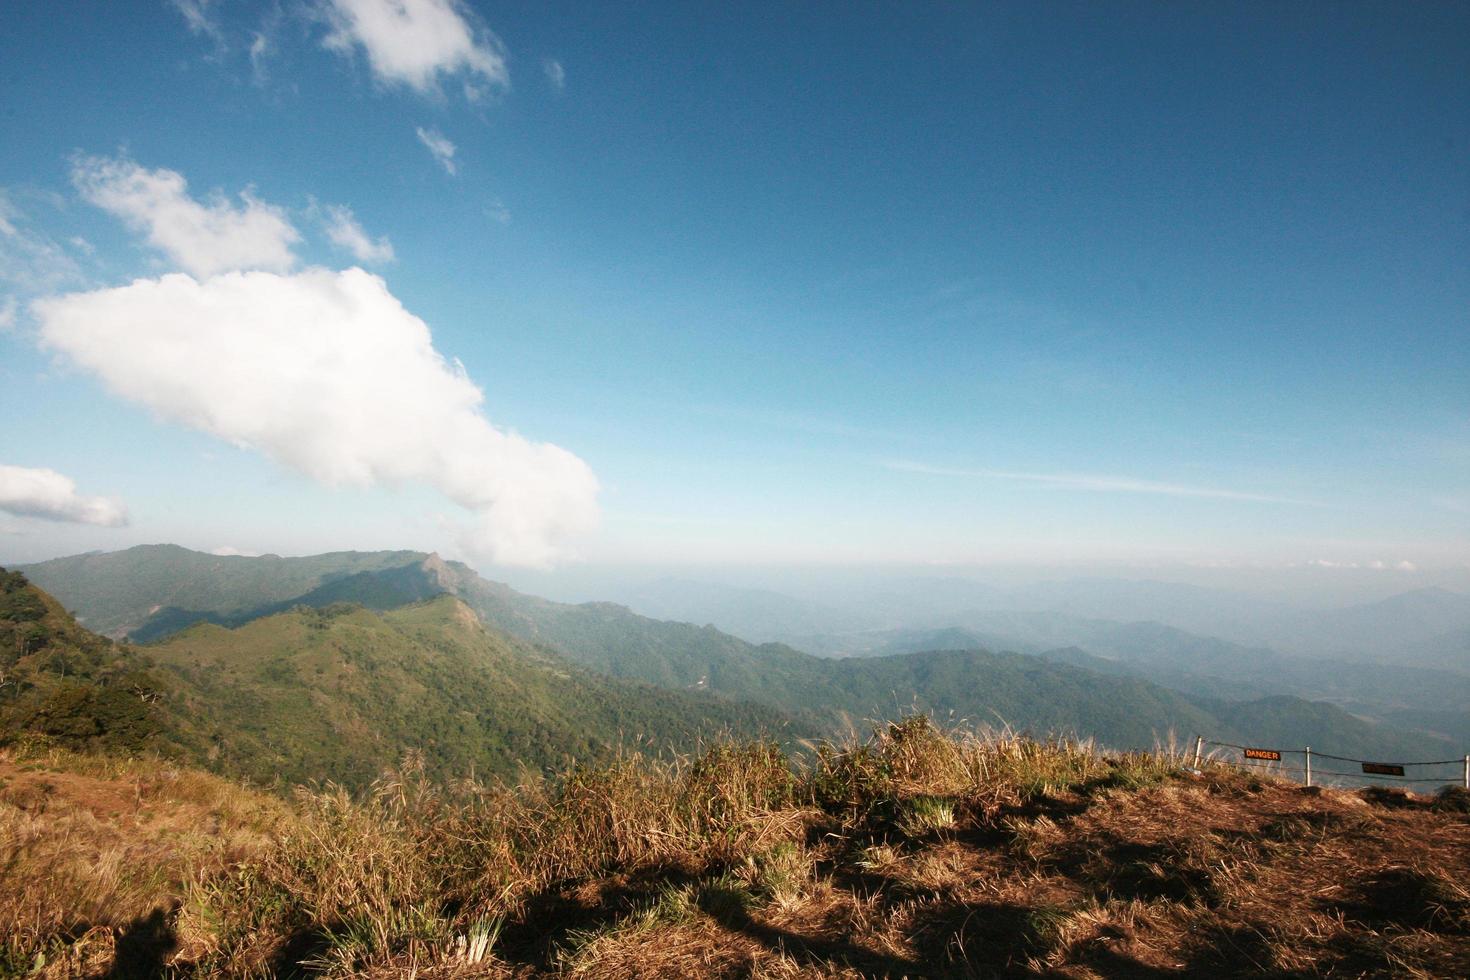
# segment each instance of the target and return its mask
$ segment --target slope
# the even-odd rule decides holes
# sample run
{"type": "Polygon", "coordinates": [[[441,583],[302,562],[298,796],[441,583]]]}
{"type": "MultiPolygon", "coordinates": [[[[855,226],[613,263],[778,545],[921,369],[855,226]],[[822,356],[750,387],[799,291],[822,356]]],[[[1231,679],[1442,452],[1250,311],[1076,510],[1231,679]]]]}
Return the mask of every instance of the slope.
{"type": "Polygon", "coordinates": [[[178,710],[181,692],[178,683],[147,655],[81,628],[52,597],[30,585],[22,574],[0,570],[0,742],[27,731],[71,747],[126,752],[151,751],[177,757],[196,757],[204,744],[195,726],[178,710]]]}
{"type": "Polygon", "coordinates": [[[233,630],[203,623],[148,649],[160,664],[175,671],[197,695],[198,710],[219,730],[219,761],[226,770],[294,782],[327,777],[360,786],[411,748],[423,752],[429,771],[438,777],[483,771],[503,774],[560,763],[564,758],[605,759],[623,742],[639,741],[654,748],[687,747],[722,731],[799,737],[807,734],[778,713],[755,705],[596,677],[546,651],[488,631],[457,598],[445,596],[382,613],[347,604],[295,609],[258,619],[233,630]]]}

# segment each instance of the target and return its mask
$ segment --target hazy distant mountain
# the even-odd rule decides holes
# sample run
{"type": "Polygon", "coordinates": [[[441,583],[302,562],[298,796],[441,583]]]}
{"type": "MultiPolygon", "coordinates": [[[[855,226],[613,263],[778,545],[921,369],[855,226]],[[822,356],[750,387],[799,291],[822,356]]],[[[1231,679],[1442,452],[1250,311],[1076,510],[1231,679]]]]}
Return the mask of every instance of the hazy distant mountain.
{"type": "Polygon", "coordinates": [[[1103,624],[1151,622],[1202,637],[1213,637],[1243,647],[1343,660],[1426,666],[1470,672],[1470,652],[1459,632],[1470,629],[1470,596],[1436,588],[1413,591],[1374,602],[1334,609],[1304,608],[1234,591],[1172,582],[1091,577],[1048,581],[1004,588],[953,576],[898,576],[808,589],[810,595],[667,578],[619,592],[617,599],[655,618],[707,623],[752,642],[778,641],[823,656],[855,656],[926,648],[912,637],[959,627],[981,638],[977,645],[1035,651],[1073,644],[1100,646],[1094,635],[1103,624]]]}
{"type": "MultiPolygon", "coordinates": [[[[1428,588],[1405,593],[1375,602],[1322,613],[1303,614],[1275,627],[1283,634],[1282,643],[1288,647],[1316,653],[1346,654],[1387,663],[1412,661],[1416,647],[1453,632],[1470,629],[1470,596],[1438,588],[1428,588]]],[[[1454,664],[1456,669],[1470,670],[1470,660],[1454,664]]]]}
{"type": "Polygon", "coordinates": [[[1404,649],[1405,661],[1430,667],[1436,667],[1470,674],[1470,628],[1456,629],[1409,645],[1404,649]]]}
{"type": "Polygon", "coordinates": [[[1292,606],[1270,602],[1242,593],[1172,582],[1094,578],[1080,578],[1062,581],[1041,582],[1011,590],[1005,596],[1005,608],[1066,613],[1077,617],[1118,621],[1156,621],[1198,633],[1217,635],[1233,635],[1238,624],[1268,620],[1295,611],[1292,606]]]}
{"type": "Polygon", "coordinates": [[[639,613],[654,618],[712,625],[751,642],[762,643],[793,635],[826,633],[865,627],[876,620],[865,621],[862,614],[768,590],[743,588],[689,579],[663,578],[641,585],[615,598],[639,613]]]}
{"type": "Polygon", "coordinates": [[[888,655],[937,648],[1014,650],[1108,674],[1134,676],[1192,696],[1248,700],[1283,694],[1334,703],[1352,712],[1403,727],[1448,736],[1470,729],[1470,675],[1427,668],[1285,655],[1271,649],[1197,635],[1155,622],[1120,623],[1053,613],[993,613],[973,617],[995,631],[962,628],[890,630],[805,638],[798,645],[825,655],[860,656],[888,655]]]}
{"type": "Polygon", "coordinates": [[[1248,646],[1268,647],[1290,654],[1346,658],[1390,664],[1428,664],[1470,671],[1470,658],[1456,662],[1452,655],[1431,660],[1422,659],[1417,647],[1457,630],[1470,629],[1470,596],[1438,588],[1415,590],[1374,602],[1333,609],[1302,609],[1270,603],[1236,593],[1165,583],[1082,580],[1065,583],[1047,583],[1010,594],[1017,608],[1032,608],[1115,621],[1153,621],[1193,633],[1219,637],[1248,646]]]}

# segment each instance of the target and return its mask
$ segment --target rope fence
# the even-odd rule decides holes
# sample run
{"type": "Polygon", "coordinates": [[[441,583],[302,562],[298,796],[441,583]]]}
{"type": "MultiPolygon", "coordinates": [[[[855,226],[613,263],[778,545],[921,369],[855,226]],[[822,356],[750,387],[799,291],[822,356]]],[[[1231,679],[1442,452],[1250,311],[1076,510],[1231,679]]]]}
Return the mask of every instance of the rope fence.
{"type": "Polygon", "coordinates": [[[1465,789],[1470,790],[1470,753],[1460,758],[1428,761],[1386,761],[1355,758],[1315,751],[1309,746],[1299,749],[1249,746],[1212,740],[1197,735],[1194,754],[1194,766],[1197,770],[1202,763],[1205,745],[1238,751],[1243,758],[1228,761],[1233,765],[1269,770],[1279,773],[1300,773],[1305,785],[1312,786],[1314,777],[1345,777],[1357,779],[1391,780],[1401,784],[1450,783],[1455,780],[1443,776],[1419,776],[1410,774],[1410,769],[1439,766],[1462,766],[1461,782],[1465,789]],[[1359,765],[1357,772],[1314,767],[1313,762],[1318,759],[1359,765]],[[1302,756],[1301,765],[1284,765],[1287,756],[1302,756]]]}

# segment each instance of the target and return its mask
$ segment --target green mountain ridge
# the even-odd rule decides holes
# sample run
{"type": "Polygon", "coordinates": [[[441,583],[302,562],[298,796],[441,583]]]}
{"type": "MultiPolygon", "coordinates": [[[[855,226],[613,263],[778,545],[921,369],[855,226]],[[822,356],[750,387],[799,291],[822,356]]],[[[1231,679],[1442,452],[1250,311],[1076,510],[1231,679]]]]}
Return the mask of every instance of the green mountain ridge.
{"type": "Polygon", "coordinates": [[[153,640],[210,616],[228,619],[292,599],[338,579],[362,572],[397,568],[426,557],[423,553],[402,551],[368,552],[337,552],[305,557],[212,555],[168,544],[138,546],[117,552],[92,553],[14,567],[40,587],[66,603],[84,627],[108,637],[142,639],[135,635],[152,617],[168,616],[169,627],[145,633],[153,640]],[[179,613],[193,612],[194,619],[179,613]]]}

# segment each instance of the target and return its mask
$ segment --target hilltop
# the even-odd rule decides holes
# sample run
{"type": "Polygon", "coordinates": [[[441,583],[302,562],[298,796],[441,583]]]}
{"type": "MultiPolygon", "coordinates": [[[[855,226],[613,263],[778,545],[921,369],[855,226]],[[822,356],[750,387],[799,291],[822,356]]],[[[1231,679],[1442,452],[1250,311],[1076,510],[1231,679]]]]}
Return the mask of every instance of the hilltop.
{"type": "Polygon", "coordinates": [[[1459,789],[1421,798],[1391,791],[1307,790],[1211,762],[1196,776],[1165,755],[1100,753],[1087,745],[944,733],[918,715],[797,764],[770,743],[717,742],[693,756],[660,760],[641,755],[517,783],[462,781],[436,786],[411,764],[354,797],[330,787],[299,793],[291,804],[185,768],[23,748],[0,750],[0,860],[14,886],[0,893],[0,975],[155,976],[169,969],[185,975],[499,977],[835,977],[1289,975],[1465,976],[1470,962],[1470,800],[1459,789]]]}

